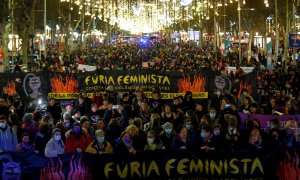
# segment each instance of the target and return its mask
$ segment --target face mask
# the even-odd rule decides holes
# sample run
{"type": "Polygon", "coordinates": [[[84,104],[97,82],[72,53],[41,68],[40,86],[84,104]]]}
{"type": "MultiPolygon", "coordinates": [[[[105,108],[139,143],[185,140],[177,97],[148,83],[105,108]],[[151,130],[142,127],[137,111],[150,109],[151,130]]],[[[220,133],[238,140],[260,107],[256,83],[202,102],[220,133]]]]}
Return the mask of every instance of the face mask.
{"type": "Polygon", "coordinates": [[[148,143],[152,144],[154,142],[154,138],[147,138],[148,143]]]}
{"type": "Polygon", "coordinates": [[[103,143],[105,139],[105,137],[98,137],[98,139],[97,139],[99,143],[103,143]]]}
{"type": "Polygon", "coordinates": [[[220,134],[220,130],[215,130],[214,133],[215,136],[219,136],[220,134]]]}
{"type": "Polygon", "coordinates": [[[216,91],[217,96],[220,96],[221,94],[222,93],[218,91],[217,93],[216,91]]]}
{"type": "Polygon", "coordinates": [[[55,124],[54,123],[53,121],[49,121],[48,124],[49,125],[51,126],[55,124]]]}
{"type": "Polygon", "coordinates": [[[202,138],[205,138],[206,136],[204,132],[201,132],[200,135],[202,138]]]}
{"type": "Polygon", "coordinates": [[[270,125],[270,129],[274,129],[275,127],[275,125],[270,125]]]}
{"type": "Polygon", "coordinates": [[[124,142],[128,143],[132,142],[131,141],[130,137],[125,137],[124,140],[124,142]]]}
{"type": "Polygon", "coordinates": [[[79,134],[80,132],[80,128],[76,129],[78,128],[74,129],[73,130],[74,134],[79,134]]]}
{"type": "Polygon", "coordinates": [[[172,133],[172,129],[165,129],[165,133],[167,134],[171,134],[172,133]]]}
{"type": "Polygon", "coordinates": [[[193,125],[189,124],[185,126],[187,127],[186,128],[189,130],[191,130],[193,127],[193,125]]]}
{"type": "Polygon", "coordinates": [[[210,113],[210,116],[213,120],[215,118],[216,114],[212,113],[210,113]]]}
{"type": "Polygon", "coordinates": [[[70,122],[66,122],[65,124],[66,128],[69,128],[70,126],[70,122]]]}
{"type": "Polygon", "coordinates": [[[245,96],[247,95],[247,92],[245,92],[241,93],[245,96]]]}
{"type": "Polygon", "coordinates": [[[0,123],[0,128],[4,128],[2,129],[6,128],[6,123],[0,123]]]}
{"type": "Polygon", "coordinates": [[[230,128],[229,131],[230,134],[236,134],[236,129],[232,128],[230,128]]]}
{"type": "Polygon", "coordinates": [[[61,135],[55,135],[54,139],[57,141],[60,141],[61,139],[61,135]]]}

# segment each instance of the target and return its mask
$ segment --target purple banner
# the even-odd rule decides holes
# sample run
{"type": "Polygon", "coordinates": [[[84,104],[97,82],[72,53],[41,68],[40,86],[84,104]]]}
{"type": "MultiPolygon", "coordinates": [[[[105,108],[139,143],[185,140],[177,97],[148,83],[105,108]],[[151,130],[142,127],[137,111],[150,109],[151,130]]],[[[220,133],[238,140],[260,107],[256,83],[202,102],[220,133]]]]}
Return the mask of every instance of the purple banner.
{"type": "Polygon", "coordinates": [[[288,122],[286,121],[292,120],[296,121],[299,125],[300,121],[300,115],[269,115],[255,114],[239,113],[239,115],[241,119],[241,123],[242,127],[241,126],[242,130],[246,123],[246,120],[251,119],[251,120],[256,119],[258,119],[260,123],[262,129],[263,128],[269,128],[269,124],[270,120],[277,118],[281,123],[281,127],[282,127],[288,122]]]}

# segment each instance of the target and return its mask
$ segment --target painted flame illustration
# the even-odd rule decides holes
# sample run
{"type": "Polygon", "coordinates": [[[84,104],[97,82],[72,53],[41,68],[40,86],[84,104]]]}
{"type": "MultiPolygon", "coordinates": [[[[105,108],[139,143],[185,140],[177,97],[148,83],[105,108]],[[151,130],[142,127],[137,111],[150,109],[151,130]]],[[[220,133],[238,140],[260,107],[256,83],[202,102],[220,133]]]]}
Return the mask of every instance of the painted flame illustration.
{"type": "Polygon", "coordinates": [[[3,88],[7,90],[7,94],[10,96],[14,94],[16,94],[16,87],[14,82],[13,81],[10,81],[6,83],[8,84],[3,88]]]}
{"type": "Polygon", "coordinates": [[[197,92],[204,92],[205,90],[206,80],[205,78],[200,75],[202,74],[197,74],[195,75],[194,76],[194,80],[191,84],[191,79],[189,75],[187,77],[185,76],[181,79],[178,82],[178,92],[181,93],[185,93],[186,91],[197,92]]]}
{"type": "Polygon", "coordinates": [[[62,169],[63,165],[61,160],[59,158],[59,161],[56,166],[56,168],[53,161],[53,159],[50,159],[50,162],[48,163],[48,167],[43,168],[41,171],[40,180],[54,180],[52,179],[59,180],[65,180],[65,177],[62,171],[62,169]]]}
{"type": "Polygon", "coordinates": [[[66,82],[64,83],[61,75],[57,75],[59,76],[55,76],[51,79],[52,93],[74,93],[78,91],[78,81],[76,80],[71,76],[66,75],[66,82]]]}
{"type": "Polygon", "coordinates": [[[287,151],[286,153],[286,158],[279,163],[277,167],[277,172],[276,174],[279,180],[300,180],[300,168],[298,167],[299,161],[299,159],[297,153],[295,153],[295,157],[291,158],[291,157],[287,151]]]}
{"type": "Polygon", "coordinates": [[[248,94],[252,94],[252,88],[250,83],[244,82],[246,83],[241,82],[240,85],[238,96],[239,99],[241,95],[243,89],[247,89],[248,90],[248,94]]]}
{"type": "Polygon", "coordinates": [[[81,153],[78,161],[75,161],[74,156],[74,154],[72,157],[70,163],[70,171],[68,175],[68,180],[85,180],[92,179],[91,174],[91,170],[83,164],[82,159],[82,155],[81,153]]]}

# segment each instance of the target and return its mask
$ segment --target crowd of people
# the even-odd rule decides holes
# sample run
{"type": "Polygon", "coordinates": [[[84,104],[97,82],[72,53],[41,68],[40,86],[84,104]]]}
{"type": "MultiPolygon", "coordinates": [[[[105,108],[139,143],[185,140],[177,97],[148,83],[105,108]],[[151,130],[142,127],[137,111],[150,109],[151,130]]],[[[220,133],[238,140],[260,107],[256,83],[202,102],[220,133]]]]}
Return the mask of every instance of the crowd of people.
{"type": "MultiPolygon", "coordinates": [[[[48,99],[47,108],[42,111],[40,107],[26,108],[21,99],[15,99],[11,96],[3,94],[0,100],[0,151],[35,152],[47,157],[54,157],[66,153],[85,152],[95,154],[115,153],[124,157],[145,151],[166,150],[176,150],[183,149],[196,152],[200,151],[204,152],[250,150],[272,149],[280,147],[296,148],[299,144],[298,137],[298,123],[292,119],[283,125],[277,118],[270,121],[268,129],[260,127],[260,119],[247,119],[245,128],[241,128],[240,112],[251,114],[262,114],[293,115],[300,114],[299,93],[299,64],[289,63],[286,67],[277,66],[272,70],[266,70],[263,64],[255,60],[249,62],[258,67],[257,84],[257,97],[253,98],[247,89],[243,89],[239,98],[236,91],[217,92],[209,95],[209,99],[195,100],[192,96],[192,92],[187,91],[184,96],[180,96],[170,100],[161,99],[159,87],[152,89],[152,98],[145,98],[142,87],[137,87],[134,92],[117,93],[110,87],[103,93],[95,91],[92,98],[87,97],[87,92],[82,91],[75,103],[70,102],[64,107],[56,100],[52,98],[48,99]]],[[[218,54],[211,53],[190,44],[159,42],[145,48],[140,48],[137,44],[113,45],[104,45],[95,50],[87,51],[73,51],[69,58],[65,57],[62,62],[54,53],[45,60],[41,60],[38,69],[42,70],[74,72],[74,64],[87,64],[96,65],[99,69],[112,70],[153,69],[159,71],[196,71],[202,68],[210,68],[223,74],[237,77],[244,72],[229,55],[225,58],[218,54]],[[236,74],[228,73],[225,68],[231,65],[237,65],[236,74]],[[141,62],[149,62],[148,66],[142,66],[141,62]]]]}
{"type": "MultiPolygon", "coordinates": [[[[85,71],[83,70],[78,70],[78,65],[82,64],[94,66],[101,70],[126,70],[147,69],[151,69],[159,71],[178,71],[182,72],[189,71],[196,71],[206,67],[211,67],[218,68],[220,58],[223,62],[222,67],[231,66],[236,66],[240,65],[245,66],[255,66],[260,63],[252,59],[249,63],[245,57],[239,65],[237,54],[228,52],[226,56],[220,53],[214,53],[209,45],[200,48],[197,44],[180,42],[178,43],[171,42],[167,40],[162,40],[160,41],[150,42],[146,46],[139,43],[104,44],[100,44],[94,47],[86,49],[76,49],[67,54],[61,56],[56,47],[49,47],[47,50],[47,58],[42,57],[40,60],[36,61],[30,60],[26,71],[34,72],[48,70],[57,72],[78,73],[85,71]]],[[[264,64],[266,60],[264,53],[260,53],[259,60],[264,64]]],[[[17,71],[21,70],[18,65],[17,71]]]]}
{"type": "Polygon", "coordinates": [[[234,95],[229,94],[217,93],[209,100],[193,100],[191,92],[186,92],[185,96],[180,96],[170,100],[161,99],[159,89],[153,89],[152,98],[148,99],[143,95],[143,91],[139,86],[133,94],[123,93],[119,100],[118,93],[108,90],[102,95],[96,92],[92,98],[87,97],[87,93],[82,91],[76,103],[68,103],[63,109],[56,99],[50,98],[46,110],[41,110],[38,106],[31,112],[25,112],[21,101],[6,101],[1,98],[0,110],[1,114],[0,119],[0,151],[35,152],[47,157],[56,157],[61,154],[68,153],[78,153],[85,152],[94,154],[115,153],[123,157],[145,151],[166,150],[178,150],[183,149],[196,152],[201,151],[208,153],[218,151],[228,152],[242,150],[249,150],[272,149],[282,147],[294,148],[298,147],[298,123],[292,119],[283,125],[275,118],[269,122],[270,126],[266,129],[260,127],[260,119],[247,119],[245,128],[240,129],[241,121],[238,112],[253,114],[299,114],[299,107],[280,104],[287,102],[282,99],[271,97],[267,104],[258,105],[244,88],[242,96],[235,101],[234,95]]]}

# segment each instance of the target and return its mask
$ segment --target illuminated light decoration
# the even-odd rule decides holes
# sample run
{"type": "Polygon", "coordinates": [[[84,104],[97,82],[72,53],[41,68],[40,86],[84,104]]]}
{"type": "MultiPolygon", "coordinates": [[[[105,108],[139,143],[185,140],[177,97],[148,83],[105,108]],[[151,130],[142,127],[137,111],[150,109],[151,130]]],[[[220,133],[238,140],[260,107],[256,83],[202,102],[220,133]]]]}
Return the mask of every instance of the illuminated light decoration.
{"type": "MultiPolygon", "coordinates": [[[[97,23],[99,20],[104,21],[110,25],[118,27],[122,30],[131,32],[132,34],[147,33],[157,32],[166,28],[172,27],[172,25],[180,20],[189,21],[198,16],[202,20],[209,19],[211,8],[215,8],[217,12],[220,5],[221,7],[221,3],[214,5],[210,1],[206,0],[192,1],[194,0],[157,0],[153,1],[145,0],[134,0],[136,1],[128,0],[60,0],[60,2],[69,2],[70,10],[76,10],[78,14],[81,14],[79,18],[85,18],[87,22],[94,19],[97,23]],[[181,12],[184,11],[184,16],[181,12]]],[[[91,28],[87,32],[91,34],[91,28]]],[[[225,0],[226,4],[230,0],[225,0]]],[[[87,26],[83,28],[87,28],[87,26]]]]}
{"type": "Polygon", "coordinates": [[[191,4],[193,0],[181,0],[180,3],[182,6],[186,6],[190,4],[190,2],[191,4]]]}

